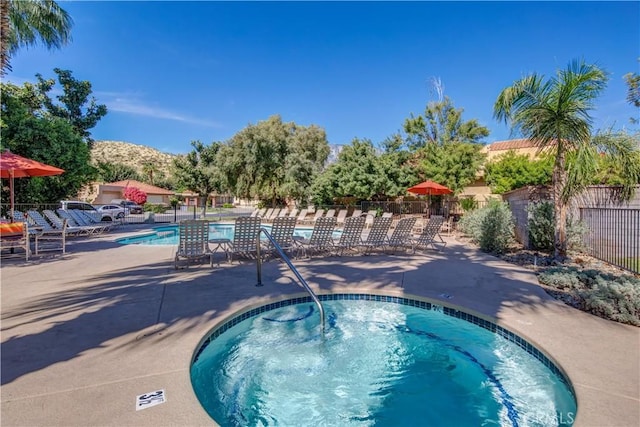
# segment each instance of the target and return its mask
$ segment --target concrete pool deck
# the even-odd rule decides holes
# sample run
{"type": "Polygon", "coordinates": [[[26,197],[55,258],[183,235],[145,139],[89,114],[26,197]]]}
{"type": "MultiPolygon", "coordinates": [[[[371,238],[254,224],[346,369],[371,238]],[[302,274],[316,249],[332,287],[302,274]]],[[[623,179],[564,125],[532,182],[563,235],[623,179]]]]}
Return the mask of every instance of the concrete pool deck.
{"type": "MultiPolygon", "coordinates": [[[[256,287],[256,262],[222,263],[212,269],[206,263],[175,271],[172,264],[175,247],[120,245],[114,239],[146,230],[151,226],[129,226],[102,236],[69,240],[66,255],[52,252],[25,262],[23,257],[2,260],[1,273],[1,426],[184,426],[215,425],[198,403],[190,385],[189,367],[194,350],[204,335],[219,321],[247,305],[258,305],[271,299],[303,293],[284,264],[273,260],[263,265],[263,287],[256,287]],[[167,402],[136,412],[136,396],[164,388],[167,402]]],[[[422,297],[490,318],[524,337],[551,356],[569,376],[578,397],[577,426],[637,426],[640,422],[640,328],[604,320],[564,305],[548,296],[538,285],[533,272],[504,262],[445,237],[449,244],[441,253],[431,250],[415,254],[327,257],[293,261],[315,292],[369,292],[422,297]]]]}

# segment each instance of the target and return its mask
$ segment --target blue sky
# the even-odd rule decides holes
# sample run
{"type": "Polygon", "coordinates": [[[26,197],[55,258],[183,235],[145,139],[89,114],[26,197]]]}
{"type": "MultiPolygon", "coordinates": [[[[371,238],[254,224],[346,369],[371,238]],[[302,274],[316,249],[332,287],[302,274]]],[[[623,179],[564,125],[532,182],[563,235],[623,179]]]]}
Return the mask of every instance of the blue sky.
{"type": "Polygon", "coordinates": [[[169,153],[188,153],[192,139],[207,143],[226,140],[247,126],[279,113],[284,121],[324,127],[330,144],[348,144],[355,137],[369,139],[377,144],[401,129],[406,117],[423,113],[427,102],[437,99],[430,81],[438,77],[457,108],[464,108],[463,119],[476,119],[491,130],[486,143],[510,138],[509,128],[493,119],[493,105],[500,90],[532,71],[550,76],[576,58],[600,65],[609,73],[610,82],[593,113],[595,128],[629,127],[628,118],[639,114],[627,103],[623,74],[638,71],[640,52],[640,2],[195,2],[59,2],[73,17],[72,44],[51,52],[39,47],[19,51],[12,61],[13,70],[5,79],[12,82],[34,81],[36,72],[51,79],[54,67],[71,70],[76,79],[91,81],[95,98],[108,106],[109,114],[92,130],[93,138],[125,141],[150,146],[169,153]]]}

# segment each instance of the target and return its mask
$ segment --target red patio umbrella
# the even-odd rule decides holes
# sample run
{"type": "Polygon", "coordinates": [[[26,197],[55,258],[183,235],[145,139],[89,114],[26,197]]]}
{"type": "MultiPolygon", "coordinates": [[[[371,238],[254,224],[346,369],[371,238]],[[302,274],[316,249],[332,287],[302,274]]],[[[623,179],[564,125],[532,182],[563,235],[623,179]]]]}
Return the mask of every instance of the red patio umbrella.
{"type": "Polygon", "coordinates": [[[422,195],[440,195],[451,194],[454,192],[446,187],[430,180],[421,183],[410,187],[407,191],[415,194],[422,195]]]}
{"type": "Polygon", "coordinates": [[[7,150],[0,154],[0,178],[9,178],[10,190],[11,221],[13,221],[14,211],[14,178],[38,176],[49,176],[62,174],[64,170],[53,166],[47,165],[43,163],[17,155],[7,150]]]}
{"type": "Polygon", "coordinates": [[[431,195],[440,195],[451,194],[454,192],[447,187],[430,180],[428,180],[413,186],[407,189],[408,192],[419,195],[427,195],[429,200],[427,210],[430,211],[430,201],[431,195]]]}

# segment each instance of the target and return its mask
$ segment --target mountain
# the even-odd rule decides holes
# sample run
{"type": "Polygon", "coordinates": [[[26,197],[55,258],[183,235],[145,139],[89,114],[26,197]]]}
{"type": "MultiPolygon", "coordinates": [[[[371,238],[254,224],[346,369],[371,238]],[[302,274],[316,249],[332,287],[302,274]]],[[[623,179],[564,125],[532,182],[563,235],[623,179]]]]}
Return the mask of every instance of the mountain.
{"type": "Polygon", "coordinates": [[[151,147],[120,141],[109,141],[103,140],[94,142],[91,152],[91,160],[94,165],[100,162],[115,163],[124,164],[132,167],[142,175],[144,164],[150,163],[154,164],[158,170],[164,172],[166,176],[170,176],[171,172],[172,160],[178,156],[174,154],[164,153],[151,147]]]}

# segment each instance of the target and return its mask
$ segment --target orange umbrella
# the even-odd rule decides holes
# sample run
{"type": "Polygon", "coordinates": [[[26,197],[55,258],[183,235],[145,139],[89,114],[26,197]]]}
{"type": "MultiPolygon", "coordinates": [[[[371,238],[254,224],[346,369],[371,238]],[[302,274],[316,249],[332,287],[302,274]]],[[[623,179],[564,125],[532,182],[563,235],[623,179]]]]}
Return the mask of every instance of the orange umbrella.
{"type": "Polygon", "coordinates": [[[446,187],[430,180],[426,181],[409,188],[407,191],[418,195],[428,195],[428,204],[427,211],[430,212],[431,199],[431,195],[440,195],[451,194],[454,192],[446,187]]]}
{"type": "Polygon", "coordinates": [[[451,194],[454,192],[446,187],[430,180],[426,181],[409,188],[407,191],[415,194],[422,195],[438,195],[451,194]]]}
{"type": "Polygon", "coordinates": [[[47,165],[43,163],[23,157],[6,150],[6,151],[0,154],[0,178],[9,178],[10,184],[10,195],[11,219],[13,222],[14,210],[14,177],[49,176],[62,174],[64,170],[53,166],[47,165]]]}

